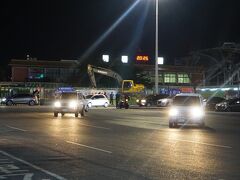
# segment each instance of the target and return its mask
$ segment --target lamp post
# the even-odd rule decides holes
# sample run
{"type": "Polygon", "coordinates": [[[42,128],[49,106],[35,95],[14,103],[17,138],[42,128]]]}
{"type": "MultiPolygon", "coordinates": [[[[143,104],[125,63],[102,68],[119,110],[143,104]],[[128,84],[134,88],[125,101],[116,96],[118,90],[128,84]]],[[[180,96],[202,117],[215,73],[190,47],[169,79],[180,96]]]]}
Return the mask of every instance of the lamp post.
{"type": "Polygon", "coordinates": [[[156,0],[156,28],[155,43],[155,94],[158,94],[158,80],[159,82],[158,78],[159,80],[158,73],[158,0],[156,0]]]}

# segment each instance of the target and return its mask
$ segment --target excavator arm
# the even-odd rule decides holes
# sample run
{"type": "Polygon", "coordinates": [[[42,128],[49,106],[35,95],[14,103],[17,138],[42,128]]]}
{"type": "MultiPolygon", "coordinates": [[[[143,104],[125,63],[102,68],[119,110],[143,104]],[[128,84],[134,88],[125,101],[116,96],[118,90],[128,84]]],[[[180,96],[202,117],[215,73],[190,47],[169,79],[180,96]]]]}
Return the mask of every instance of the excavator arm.
{"type": "Polygon", "coordinates": [[[93,88],[96,88],[97,87],[96,83],[95,74],[93,73],[96,73],[110,77],[111,77],[117,80],[120,86],[123,80],[121,76],[117,73],[109,69],[104,68],[100,67],[97,67],[89,64],[88,67],[88,74],[93,88]]]}

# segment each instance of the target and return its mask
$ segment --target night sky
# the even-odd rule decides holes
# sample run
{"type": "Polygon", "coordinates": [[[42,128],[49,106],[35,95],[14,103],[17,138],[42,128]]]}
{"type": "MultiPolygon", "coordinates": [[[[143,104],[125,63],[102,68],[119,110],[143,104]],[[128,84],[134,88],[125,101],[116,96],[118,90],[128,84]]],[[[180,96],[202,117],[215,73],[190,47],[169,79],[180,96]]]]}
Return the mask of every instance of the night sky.
{"type": "MultiPolygon", "coordinates": [[[[155,1],[151,0],[142,0],[106,38],[94,49],[86,57],[84,54],[101,35],[105,33],[116,21],[137,0],[33,0],[29,1],[23,0],[9,0],[0,3],[0,20],[1,24],[0,33],[0,64],[2,68],[5,65],[13,58],[26,58],[27,54],[38,59],[49,60],[72,59],[81,59],[81,61],[88,61],[95,63],[100,60],[102,54],[110,54],[114,62],[122,55],[127,55],[134,56],[137,54],[147,54],[154,57],[155,21],[155,1]]],[[[239,0],[159,0],[159,54],[167,58],[168,64],[171,64],[175,58],[186,55],[190,51],[218,46],[227,41],[236,42],[240,42],[240,4],[239,0]]]]}

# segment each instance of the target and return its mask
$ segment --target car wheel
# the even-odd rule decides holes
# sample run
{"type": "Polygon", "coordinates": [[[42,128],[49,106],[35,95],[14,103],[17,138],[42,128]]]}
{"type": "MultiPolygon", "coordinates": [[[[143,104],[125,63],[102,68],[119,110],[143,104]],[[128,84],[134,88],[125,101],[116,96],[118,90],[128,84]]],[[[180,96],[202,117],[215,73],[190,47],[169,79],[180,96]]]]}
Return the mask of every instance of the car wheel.
{"type": "Polygon", "coordinates": [[[87,105],[89,109],[90,108],[92,107],[92,103],[88,103],[87,105]]]}
{"type": "Polygon", "coordinates": [[[6,102],[7,107],[8,106],[12,106],[13,104],[14,103],[10,100],[6,102]]]}
{"type": "Polygon", "coordinates": [[[227,112],[231,112],[231,108],[229,107],[227,107],[225,111],[227,112]]]}
{"type": "Polygon", "coordinates": [[[36,104],[35,103],[34,101],[30,101],[28,104],[30,105],[28,106],[32,106],[36,104]]]}
{"type": "Polygon", "coordinates": [[[147,103],[146,106],[149,107],[151,106],[151,103],[147,103]]]}
{"type": "Polygon", "coordinates": [[[66,113],[61,113],[62,118],[65,114],[66,113]]]}
{"type": "Polygon", "coordinates": [[[58,117],[58,112],[54,112],[54,117],[58,117]]]}
{"type": "Polygon", "coordinates": [[[86,113],[87,111],[88,113],[89,109],[88,104],[87,107],[86,105],[84,109],[86,113]]]}
{"type": "Polygon", "coordinates": [[[108,107],[108,103],[106,102],[104,105],[105,109],[106,108],[108,107]]]}
{"type": "Polygon", "coordinates": [[[75,115],[75,117],[78,117],[78,114],[80,113],[76,112],[75,115]]]}
{"type": "Polygon", "coordinates": [[[82,117],[86,115],[85,113],[86,111],[84,107],[81,112],[81,115],[82,117]]]}

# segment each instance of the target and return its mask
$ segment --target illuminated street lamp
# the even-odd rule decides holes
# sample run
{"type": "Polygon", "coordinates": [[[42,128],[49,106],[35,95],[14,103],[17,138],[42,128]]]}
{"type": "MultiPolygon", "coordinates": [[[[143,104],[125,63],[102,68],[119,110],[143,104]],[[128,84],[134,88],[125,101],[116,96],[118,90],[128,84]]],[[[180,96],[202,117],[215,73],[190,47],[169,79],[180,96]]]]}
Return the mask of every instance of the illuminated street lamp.
{"type": "Polygon", "coordinates": [[[121,59],[122,63],[126,64],[127,62],[128,64],[128,56],[122,56],[121,59]]]}
{"type": "Polygon", "coordinates": [[[164,63],[164,58],[162,57],[158,57],[158,62],[157,60],[158,64],[159,65],[163,65],[164,63]]]}
{"type": "Polygon", "coordinates": [[[109,59],[109,55],[103,55],[102,58],[103,61],[108,63],[110,58],[109,59]]]}
{"type": "Polygon", "coordinates": [[[155,45],[155,94],[158,94],[158,80],[159,82],[158,77],[158,0],[156,0],[156,30],[155,45]]]}

